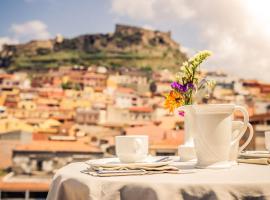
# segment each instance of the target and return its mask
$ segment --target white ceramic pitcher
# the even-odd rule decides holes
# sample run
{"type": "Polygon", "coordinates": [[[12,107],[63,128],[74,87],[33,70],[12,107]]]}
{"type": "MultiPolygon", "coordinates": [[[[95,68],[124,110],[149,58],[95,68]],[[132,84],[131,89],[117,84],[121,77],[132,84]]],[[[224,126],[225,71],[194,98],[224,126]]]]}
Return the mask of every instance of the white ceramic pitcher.
{"type": "Polygon", "coordinates": [[[194,136],[195,147],[197,158],[197,168],[227,168],[231,166],[231,162],[229,160],[230,149],[232,144],[236,141],[239,141],[245,132],[248,124],[249,118],[247,110],[243,107],[232,104],[207,104],[203,105],[193,105],[194,113],[194,118],[196,126],[196,130],[194,136]],[[232,140],[232,131],[233,113],[237,110],[241,111],[244,117],[243,126],[239,127],[238,136],[232,140]]]}
{"type": "Polygon", "coordinates": [[[254,132],[253,129],[252,125],[249,122],[248,124],[249,134],[247,139],[239,148],[239,142],[242,137],[238,137],[239,133],[239,129],[244,126],[244,123],[241,121],[233,121],[232,126],[232,138],[233,142],[231,143],[231,147],[230,152],[229,159],[232,163],[233,164],[237,164],[237,160],[239,153],[241,153],[247,146],[251,141],[253,137],[254,132]],[[235,140],[235,138],[239,138],[239,139],[240,140],[235,140]]]}

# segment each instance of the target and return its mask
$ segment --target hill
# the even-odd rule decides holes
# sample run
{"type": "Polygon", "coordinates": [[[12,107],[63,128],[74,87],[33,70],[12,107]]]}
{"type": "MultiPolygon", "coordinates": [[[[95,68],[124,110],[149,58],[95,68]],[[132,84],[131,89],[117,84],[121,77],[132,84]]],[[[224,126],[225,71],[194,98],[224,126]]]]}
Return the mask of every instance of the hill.
{"type": "Polygon", "coordinates": [[[147,67],[158,68],[174,68],[182,63],[187,57],[185,53],[181,52],[179,46],[171,37],[171,33],[158,31],[149,30],[137,27],[122,25],[116,25],[115,33],[101,34],[88,34],[69,39],[58,35],[55,39],[47,40],[35,40],[24,44],[12,45],[5,45],[3,49],[0,53],[0,66],[12,70],[28,69],[57,67],[62,65],[73,64],[79,64],[84,65],[97,64],[114,67],[121,66],[147,67]]]}

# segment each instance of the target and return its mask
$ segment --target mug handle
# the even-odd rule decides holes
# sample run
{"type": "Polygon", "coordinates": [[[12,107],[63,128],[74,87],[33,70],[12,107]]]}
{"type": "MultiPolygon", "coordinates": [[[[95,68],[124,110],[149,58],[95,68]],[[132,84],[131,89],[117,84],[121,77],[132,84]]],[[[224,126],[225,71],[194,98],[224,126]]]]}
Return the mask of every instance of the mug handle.
{"type": "Polygon", "coordinates": [[[249,119],[249,116],[247,111],[244,107],[236,105],[234,108],[234,111],[239,110],[241,112],[242,112],[244,118],[243,122],[243,126],[239,128],[239,133],[237,137],[235,137],[231,143],[231,144],[235,143],[235,142],[240,140],[240,139],[244,134],[247,128],[249,119]]]}
{"type": "Polygon", "coordinates": [[[239,148],[239,153],[243,151],[251,141],[253,137],[254,133],[254,131],[252,126],[249,122],[248,124],[249,134],[248,138],[244,144],[240,147],[239,148]]]}

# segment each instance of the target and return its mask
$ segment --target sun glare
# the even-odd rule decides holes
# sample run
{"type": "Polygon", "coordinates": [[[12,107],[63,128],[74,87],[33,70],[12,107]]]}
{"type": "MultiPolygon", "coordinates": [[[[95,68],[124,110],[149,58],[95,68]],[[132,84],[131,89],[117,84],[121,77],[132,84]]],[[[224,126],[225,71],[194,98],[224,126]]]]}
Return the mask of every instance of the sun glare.
{"type": "Polygon", "coordinates": [[[254,19],[262,28],[270,33],[270,10],[269,12],[270,4],[270,0],[245,0],[244,3],[246,3],[249,12],[254,19]]]}

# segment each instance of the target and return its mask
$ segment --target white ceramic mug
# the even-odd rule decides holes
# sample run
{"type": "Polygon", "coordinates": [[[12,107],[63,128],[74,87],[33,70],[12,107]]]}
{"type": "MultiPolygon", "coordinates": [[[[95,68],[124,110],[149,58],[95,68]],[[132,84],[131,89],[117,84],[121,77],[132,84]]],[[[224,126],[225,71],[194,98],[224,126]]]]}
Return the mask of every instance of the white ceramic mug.
{"type": "Polygon", "coordinates": [[[243,151],[251,141],[253,137],[254,132],[253,129],[252,125],[249,123],[248,122],[249,135],[246,141],[239,147],[239,142],[243,135],[239,138],[239,134],[239,130],[244,126],[244,123],[241,121],[233,121],[232,126],[232,139],[230,153],[229,160],[233,163],[231,164],[236,164],[237,162],[237,158],[239,154],[239,153],[243,151]],[[238,140],[234,140],[237,138],[238,138],[240,139],[238,140]]]}
{"type": "Polygon", "coordinates": [[[146,158],[148,154],[148,136],[146,135],[128,135],[124,136],[116,136],[115,139],[116,154],[118,158],[119,158],[121,162],[126,163],[136,162],[144,160],[146,158]]]}
{"type": "Polygon", "coordinates": [[[270,131],[265,131],[265,145],[266,149],[270,152],[270,131]]]}
{"type": "Polygon", "coordinates": [[[177,107],[177,112],[184,112],[184,144],[180,145],[178,148],[178,152],[180,157],[180,161],[188,161],[194,159],[196,159],[196,154],[194,144],[194,135],[196,130],[194,116],[194,110],[192,106],[193,105],[186,105],[178,108],[177,107]]]}
{"type": "Polygon", "coordinates": [[[196,131],[194,137],[195,147],[197,158],[197,168],[227,168],[231,166],[231,164],[229,161],[229,156],[232,140],[232,125],[233,113],[237,110],[241,111],[244,117],[243,126],[239,128],[239,133],[238,137],[233,140],[238,142],[242,136],[246,131],[249,119],[248,112],[244,107],[231,104],[207,104],[203,105],[192,105],[195,112],[194,116],[196,125],[196,131]]]}

